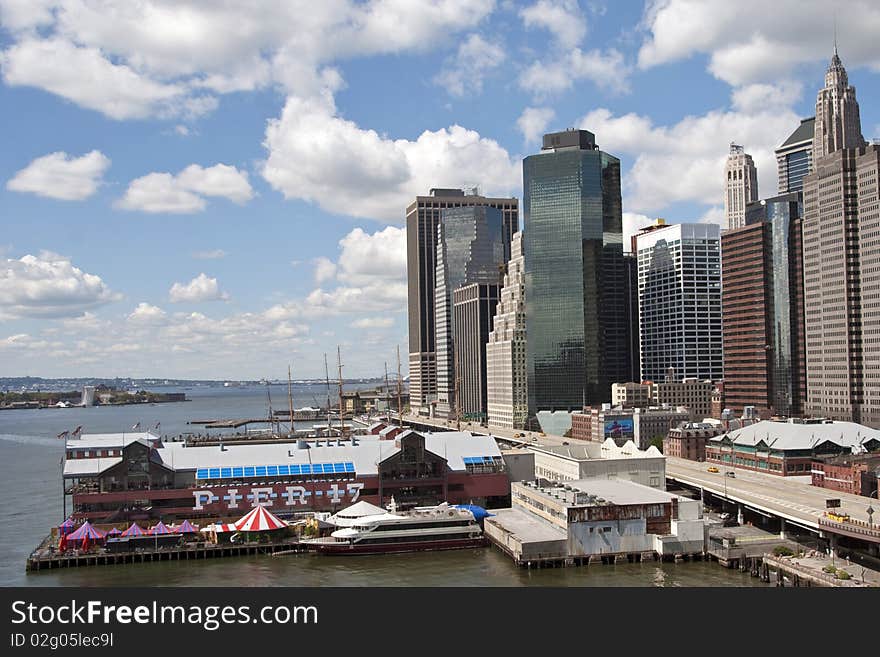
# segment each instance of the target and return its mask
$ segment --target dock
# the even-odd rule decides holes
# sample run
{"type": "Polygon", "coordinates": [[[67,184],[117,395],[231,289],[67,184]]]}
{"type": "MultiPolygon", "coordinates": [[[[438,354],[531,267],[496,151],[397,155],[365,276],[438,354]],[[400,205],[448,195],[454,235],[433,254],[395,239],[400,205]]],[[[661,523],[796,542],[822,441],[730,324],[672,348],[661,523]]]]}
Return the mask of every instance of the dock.
{"type": "Polygon", "coordinates": [[[33,572],[61,568],[148,563],[160,561],[183,561],[212,559],[253,555],[265,555],[301,553],[309,550],[298,539],[289,539],[271,542],[250,542],[238,544],[226,543],[217,544],[200,542],[187,544],[183,546],[165,547],[117,553],[99,552],[72,553],[68,554],[38,550],[31,554],[26,563],[26,572],[33,572]]]}

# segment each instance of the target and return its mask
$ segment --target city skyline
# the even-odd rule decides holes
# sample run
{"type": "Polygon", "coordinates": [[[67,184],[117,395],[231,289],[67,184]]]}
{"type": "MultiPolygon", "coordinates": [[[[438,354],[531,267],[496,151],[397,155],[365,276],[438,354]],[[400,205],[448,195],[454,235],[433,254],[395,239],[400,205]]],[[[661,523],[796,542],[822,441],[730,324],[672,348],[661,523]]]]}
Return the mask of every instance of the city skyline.
{"type": "MultiPolygon", "coordinates": [[[[0,2],[0,62],[4,149],[0,156],[4,233],[0,240],[0,375],[198,378],[283,378],[289,361],[296,379],[323,375],[323,355],[342,345],[345,377],[380,375],[385,361],[394,370],[397,344],[407,371],[405,207],[432,187],[478,187],[484,196],[522,198],[522,158],[538,151],[542,133],[574,127],[592,131],[600,148],[622,161],[624,245],[631,234],[660,215],[670,223],[723,222],[723,167],[731,140],[756,159],[762,198],[776,195],[778,173],[775,151],[815,109],[816,94],[834,48],[825,3],[778,3],[759,25],[749,23],[747,6],[720,13],[682,2],[620,7],[598,2],[439,2],[410,13],[380,3],[355,5],[344,2],[315,11],[210,9],[154,2],[146,15],[126,3],[116,12],[98,12],[89,4],[0,2]],[[174,39],[156,37],[186,9],[193,19],[174,39]],[[244,24],[251,28],[225,40],[212,38],[244,24]],[[695,14],[694,28],[676,19],[685,10],[695,14]]],[[[880,10],[865,1],[838,16],[838,50],[858,94],[864,138],[880,138],[879,62],[873,46],[880,10]]]]}

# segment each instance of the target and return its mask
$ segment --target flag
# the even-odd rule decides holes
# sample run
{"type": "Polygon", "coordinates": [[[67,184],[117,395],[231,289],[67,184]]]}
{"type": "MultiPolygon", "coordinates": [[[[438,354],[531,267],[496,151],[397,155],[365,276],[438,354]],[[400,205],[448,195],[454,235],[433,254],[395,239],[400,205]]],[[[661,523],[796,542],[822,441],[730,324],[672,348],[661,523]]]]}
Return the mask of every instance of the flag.
{"type": "Polygon", "coordinates": [[[140,428],[140,422],[138,422],[130,428],[133,430],[136,430],[140,428]]]}
{"type": "Polygon", "coordinates": [[[60,439],[65,438],[68,436],[69,432],[70,431],[66,430],[57,435],[57,438],[60,439]]]}
{"type": "Polygon", "coordinates": [[[76,437],[77,436],[81,434],[83,428],[81,424],[72,432],[72,436],[76,437]]]}
{"type": "Polygon", "coordinates": [[[158,430],[160,427],[160,422],[157,422],[154,428],[156,430],[158,430]]]}

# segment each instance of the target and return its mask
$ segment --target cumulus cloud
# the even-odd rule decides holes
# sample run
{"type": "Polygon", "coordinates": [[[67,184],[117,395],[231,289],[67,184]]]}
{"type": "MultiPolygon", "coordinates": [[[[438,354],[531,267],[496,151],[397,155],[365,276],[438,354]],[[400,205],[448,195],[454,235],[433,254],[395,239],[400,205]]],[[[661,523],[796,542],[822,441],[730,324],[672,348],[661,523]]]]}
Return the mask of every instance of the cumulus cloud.
{"type": "Polygon", "coordinates": [[[613,48],[603,51],[596,49],[585,52],[578,48],[574,48],[559,58],[548,61],[535,61],[522,72],[518,79],[519,87],[524,91],[531,93],[538,98],[568,90],[579,80],[589,80],[602,90],[611,93],[624,93],[629,91],[629,78],[631,71],[621,52],[613,48]]]}
{"type": "Polygon", "coordinates": [[[248,173],[232,166],[221,164],[206,168],[194,164],[187,167],[175,176],[169,173],[151,173],[131,181],[124,196],[115,205],[120,208],[151,213],[168,213],[185,214],[203,211],[207,203],[205,197],[221,197],[242,205],[253,197],[253,191],[248,180],[248,173]]]}
{"type": "Polygon", "coordinates": [[[533,4],[520,10],[519,14],[526,28],[542,28],[550,31],[558,45],[562,48],[572,48],[579,44],[586,34],[587,28],[586,20],[580,9],[576,0],[539,0],[533,4]]]}
{"type": "Polygon", "coordinates": [[[269,121],[264,142],[268,155],[262,170],[263,177],[287,198],[296,198],[314,202],[329,212],[402,223],[405,208],[415,196],[438,186],[458,186],[467,181],[480,181],[484,193],[508,195],[519,186],[521,178],[520,160],[513,158],[496,142],[457,125],[435,131],[425,131],[414,141],[403,139],[393,140],[372,130],[363,129],[353,122],[339,117],[332,99],[307,99],[289,97],[280,118],[269,121]]]}
{"type": "Polygon", "coordinates": [[[760,194],[767,196],[775,193],[777,180],[774,150],[784,138],[800,124],[800,117],[789,109],[774,107],[758,111],[714,110],[700,116],[688,116],[671,126],[655,125],[649,117],[631,113],[617,116],[603,108],[592,111],[578,122],[579,126],[595,133],[600,147],[607,152],[632,156],[634,163],[623,179],[624,206],[631,212],[642,213],[657,212],[676,202],[688,201],[715,205],[723,196],[723,170],[731,140],[743,145],[754,158],[758,170],[760,194]]]}
{"type": "Polygon", "coordinates": [[[74,266],[67,257],[45,251],[36,256],[27,254],[19,259],[5,259],[0,268],[0,319],[21,318],[59,318],[80,316],[87,310],[121,299],[121,295],[112,291],[99,276],[87,273],[74,266]]]}
{"type": "Polygon", "coordinates": [[[220,289],[217,279],[208,277],[205,273],[201,273],[188,283],[183,283],[175,282],[172,286],[169,292],[169,300],[173,303],[181,303],[185,302],[196,303],[208,301],[225,300],[229,298],[228,294],[220,289]]]}
{"type": "Polygon", "coordinates": [[[0,18],[13,40],[0,57],[6,84],[34,86],[116,119],[192,117],[212,110],[217,105],[217,95],[259,89],[277,83],[290,93],[308,95],[341,88],[341,77],[330,63],[351,57],[428,50],[459,32],[475,28],[494,8],[495,0],[436,0],[429,3],[339,0],[321,2],[264,0],[248,3],[200,3],[151,0],[136,2],[105,0],[65,0],[22,3],[5,0],[0,18]]]}
{"type": "MultiPolygon", "coordinates": [[[[770,82],[789,75],[799,66],[828,60],[831,54],[832,38],[828,3],[823,0],[778,0],[773,3],[773,11],[766,11],[767,4],[759,0],[743,0],[737,3],[709,3],[698,0],[666,0],[648,3],[642,25],[647,34],[638,56],[639,66],[644,69],[686,58],[696,53],[709,54],[708,70],[720,79],[737,86],[758,82],[770,82]],[[742,16],[762,16],[760,21],[744,21],[742,16]]],[[[837,29],[840,36],[841,55],[849,67],[866,66],[880,71],[880,58],[876,46],[876,35],[880,29],[880,6],[871,0],[851,0],[844,11],[837,12],[837,29]]]]}
{"type": "Polygon", "coordinates": [[[314,276],[317,283],[321,283],[326,280],[334,278],[336,274],[336,264],[324,256],[314,259],[315,271],[314,276]]]}
{"type": "Polygon", "coordinates": [[[550,122],[555,119],[556,114],[552,108],[546,107],[526,107],[517,120],[517,125],[526,142],[531,144],[537,141],[545,133],[550,122]]]}
{"type": "Polygon", "coordinates": [[[17,172],[14,177],[7,182],[6,187],[12,191],[32,193],[41,196],[62,200],[85,200],[96,192],[104,173],[110,165],[110,159],[98,150],[94,150],[80,157],[75,157],[61,151],[55,152],[35,159],[26,167],[17,172]]]}
{"type": "Polygon", "coordinates": [[[361,329],[373,329],[390,328],[394,322],[393,318],[389,317],[370,317],[356,320],[350,325],[354,328],[361,329]]]}
{"type": "Polygon", "coordinates": [[[163,322],[168,315],[161,308],[142,301],[127,317],[128,321],[140,324],[155,324],[163,322]]]}
{"type": "Polygon", "coordinates": [[[505,59],[505,51],[500,43],[487,41],[478,34],[471,34],[459,47],[455,56],[446,61],[443,69],[434,79],[435,84],[444,88],[452,96],[461,97],[470,92],[478,93],[482,91],[483,81],[486,75],[501,64],[505,59]]]}

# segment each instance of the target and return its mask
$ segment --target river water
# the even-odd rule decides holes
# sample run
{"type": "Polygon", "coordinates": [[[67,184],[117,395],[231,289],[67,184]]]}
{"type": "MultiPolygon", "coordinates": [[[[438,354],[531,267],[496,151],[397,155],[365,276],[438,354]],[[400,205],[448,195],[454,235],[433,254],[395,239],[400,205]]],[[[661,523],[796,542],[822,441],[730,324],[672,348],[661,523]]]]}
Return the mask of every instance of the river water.
{"type": "MultiPolygon", "coordinates": [[[[309,554],[276,557],[258,556],[191,562],[162,562],[124,566],[85,567],[25,574],[25,560],[33,548],[63,519],[60,470],[64,442],[54,436],[82,424],[84,433],[122,432],[139,422],[143,429],[160,424],[160,433],[171,435],[199,429],[186,423],[190,419],[267,417],[266,387],[225,388],[204,386],[185,390],[191,402],[109,407],[0,411],[0,586],[508,586],[763,586],[757,578],[722,568],[712,562],[618,564],[535,570],[520,569],[495,548],[415,554],[331,557],[309,554]]],[[[296,406],[312,405],[328,396],[324,386],[296,385],[294,391],[296,406]]],[[[287,409],[286,386],[271,387],[273,407],[287,409]]],[[[313,422],[297,423],[298,428],[308,428],[313,422]]],[[[180,389],[164,388],[169,393],[180,389]]]]}

